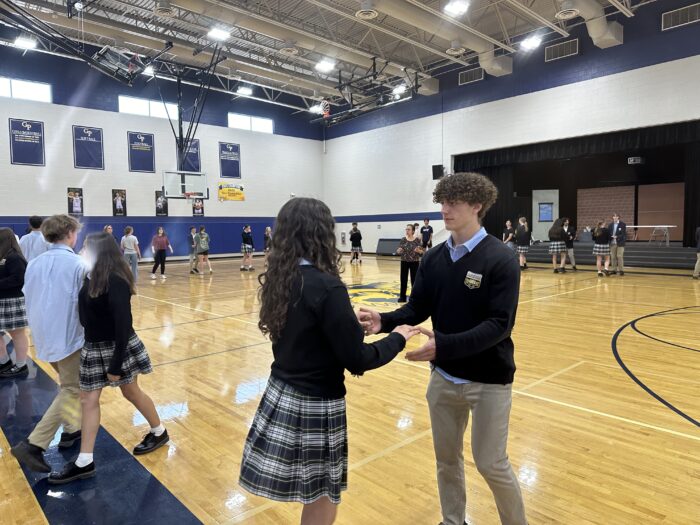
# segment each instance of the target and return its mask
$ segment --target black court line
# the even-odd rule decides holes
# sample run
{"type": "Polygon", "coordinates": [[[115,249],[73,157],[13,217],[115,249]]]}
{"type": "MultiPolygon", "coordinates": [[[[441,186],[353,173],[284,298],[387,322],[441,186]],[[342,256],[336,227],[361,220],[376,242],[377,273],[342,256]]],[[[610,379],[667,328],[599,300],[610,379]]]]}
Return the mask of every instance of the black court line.
{"type": "Polygon", "coordinates": [[[166,362],[152,365],[154,368],[163,366],[167,365],[176,364],[184,362],[198,359],[226,353],[245,349],[263,345],[265,344],[269,344],[270,342],[266,340],[258,343],[253,343],[246,345],[209,353],[171,361],[166,362]]]}
{"type": "Polygon", "coordinates": [[[650,314],[643,316],[628,322],[621,326],[615,333],[611,342],[612,352],[618,364],[627,375],[645,391],[655,399],[674,412],[694,425],[700,428],[700,422],[679,409],[655,392],[644,383],[626,366],[619,353],[617,342],[619,337],[626,328],[643,319],[658,316],[662,316],[667,313],[698,308],[697,306],[684,307],[671,309],[650,314]]]}
{"type": "MultiPolygon", "coordinates": [[[[149,327],[145,327],[135,328],[136,332],[146,331],[169,327],[176,327],[184,325],[207,322],[210,321],[221,320],[229,318],[237,317],[243,315],[248,315],[258,313],[257,309],[256,311],[238,313],[229,315],[212,317],[211,318],[180,322],[167,325],[162,325],[149,327]]],[[[184,307],[186,305],[179,305],[184,307]]]]}
{"type": "Polygon", "coordinates": [[[631,325],[632,329],[639,334],[652,340],[671,346],[700,353],[700,349],[696,349],[691,347],[684,346],[676,343],[660,339],[651,335],[647,334],[637,327],[637,323],[635,320],[631,325]]]}

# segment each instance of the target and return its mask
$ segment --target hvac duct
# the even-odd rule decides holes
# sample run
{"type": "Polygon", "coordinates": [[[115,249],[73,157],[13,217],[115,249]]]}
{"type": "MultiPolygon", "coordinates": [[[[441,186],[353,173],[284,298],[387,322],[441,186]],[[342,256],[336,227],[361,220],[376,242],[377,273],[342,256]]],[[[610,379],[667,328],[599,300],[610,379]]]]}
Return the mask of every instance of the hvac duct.
{"type": "Polygon", "coordinates": [[[580,16],[586,21],[587,30],[594,44],[600,48],[607,48],[623,44],[623,26],[617,22],[607,20],[603,6],[595,0],[562,0],[560,11],[556,14],[557,18],[564,20],[570,19],[580,16]]]}
{"type": "Polygon", "coordinates": [[[495,56],[494,45],[486,40],[475,35],[462,30],[452,24],[434,17],[426,17],[424,11],[403,0],[377,0],[374,5],[378,10],[397,19],[401,20],[422,30],[435,35],[448,42],[450,47],[446,47],[446,53],[454,55],[459,52],[461,48],[467,48],[479,54],[479,65],[487,73],[494,76],[502,76],[512,73],[512,58],[507,56],[495,56]]]}

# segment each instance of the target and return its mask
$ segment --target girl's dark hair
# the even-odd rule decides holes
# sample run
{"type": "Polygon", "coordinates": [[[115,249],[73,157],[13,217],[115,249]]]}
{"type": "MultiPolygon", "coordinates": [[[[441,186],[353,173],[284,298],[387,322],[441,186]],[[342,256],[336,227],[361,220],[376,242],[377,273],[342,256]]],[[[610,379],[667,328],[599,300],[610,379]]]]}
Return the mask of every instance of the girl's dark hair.
{"type": "Polygon", "coordinates": [[[158,235],[158,230],[162,230],[163,234],[164,237],[166,234],[165,230],[163,226],[158,226],[156,230],[156,235],[158,235]]]}
{"type": "Polygon", "coordinates": [[[288,309],[293,296],[298,296],[303,286],[299,262],[302,258],[307,260],[317,269],[325,273],[338,277],[342,269],[341,262],[341,254],[336,246],[335,222],[330,210],[324,202],[310,198],[296,198],[288,201],[281,209],[276,219],[274,227],[275,234],[272,238],[267,270],[259,276],[260,285],[259,298],[261,303],[260,318],[258,325],[262,333],[269,336],[274,343],[278,340],[286,324],[288,309]]]}
{"type": "Polygon", "coordinates": [[[88,235],[85,241],[85,247],[88,252],[94,259],[94,264],[90,276],[88,293],[91,298],[97,297],[109,291],[109,279],[110,275],[114,275],[122,279],[127,282],[132,294],[135,293],[133,275],[120,250],[110,234],[103,232],[88,235]]]}
{"type": "Polygon", "coordinates": [[[606,223],[603,221],[598,221],[598,222],[594,230],[594,234],[595,236],[599,236],[602,233],[603,229],[603,225],[606,223]]]}
{"type": "Polygon", "coordinates": [[[23,259],[25,259],[15,236],[14,231],[10,228],[4,227],[0,229],[0,260],[5,259],[9,254],[14,253],[23,259]]]}
{"type": "Polygon", "coordinates": [[[414,224],[407,224],[406,228],[411,228],[413,234],[414,233],[415,235],[415,231],[416,229],[414,224]]]}
{"type": "Polygon", "coordinates": [[[199,232],[201,232],[205,231],[205,226],[200,226],[199,228],[199,232]]]}
{"type": "Polygon", "coordinates": [[[550,239],[555,240],[562,240],[562,232],[564,220],[563,218],[557,218],[554,222],[548,233],[550,239]]]}
{"type": "Polygon", "coordinates": [[[126,226],[124,229],[124,235],[127,236],[133,233],[134,230],[133,227],[129,226],[126,226]]]}

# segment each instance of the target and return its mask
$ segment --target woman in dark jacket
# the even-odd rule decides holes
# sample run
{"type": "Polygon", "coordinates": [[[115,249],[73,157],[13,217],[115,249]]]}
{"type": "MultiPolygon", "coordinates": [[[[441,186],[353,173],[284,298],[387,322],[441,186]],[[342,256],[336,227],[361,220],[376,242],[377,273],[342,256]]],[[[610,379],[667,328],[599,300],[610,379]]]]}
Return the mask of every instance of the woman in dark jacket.
{"type": "Polygon", "coordinates": [[[566,233],[563,228],[564,219],[558,218],[553,224],[548,233],[550,242],[549,249],[549,253],[552,257],[552,261],[554,273],[565,273],[566,253],[566,233]],[[560,261],[559,267],[557,264],[557,255],[559,255],[560,261]]]}
{"type": "Polygon", "coordinates": [[[24,295],[22,291],[27,263],[23,255],[13,230],[9,228],[0,228],[0,332],[8,333],[14,344],[16,359],[14,365],[5,350],[0,357],[0,379],[26,376],[28,372],[26,362],[28,350],[28,338],[25,330],[28,325],[24,295]]]}

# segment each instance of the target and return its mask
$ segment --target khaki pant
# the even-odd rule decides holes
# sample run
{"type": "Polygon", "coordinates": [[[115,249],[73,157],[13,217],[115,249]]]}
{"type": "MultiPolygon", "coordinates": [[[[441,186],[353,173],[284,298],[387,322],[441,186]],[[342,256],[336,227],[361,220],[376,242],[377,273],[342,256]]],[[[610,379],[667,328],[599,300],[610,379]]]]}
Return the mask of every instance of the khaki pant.
{"type": "Polygon", "coordinates": [[[574,248],[567,248],[567,254],[571,264],[574,268],[576,265],[575,255],[574,252],[574,248]]]}
{"type": "Polygon", "coordinates": [[[463,441],[470,414],[472,415],[471,444],[474,462],[478,470],[487,482],[494,496],[502,525],[527,525],[520,487],[508,459],[506,450],[512,391],[512,385],[473,383],[457,385],[447,380],[437,371],[432,371],[426,397],[428,401],[437,467],[438,486],[444,525],[463,525],[466,513],[466,490],[463,451],[463,441]]]}
{"type": "Polygon", "coordinates": [[[693,275],[696,277],[700,277],[700,252],[698,252],[697,255],[697,261],[695,266],[693,275]]]}
{"type": "Polygon", "coordinates": [[[194,252],[190,252],[192,253],[189,253],[189,264],[190,270],[193,270],[196,266],[198,259],[197,260],[197,256],[194,252]]]}
{"type": "Polygon", "coordinates": [[[60,389],[58,394],[44,415],[28,438],[29,443],[46,450],[62,424],[65,432],[73,433],[81,429],[81,408],[79,396],[79,387],[80,351],[77,351],[62,360],[51,364],[58,373],[60,389]]]}
{"type": "Polygon", "coordinates": [[[611,271],[624,272],[624,252],[625,248],[616,244],[610,244],[611,258],[611,271]]]}

